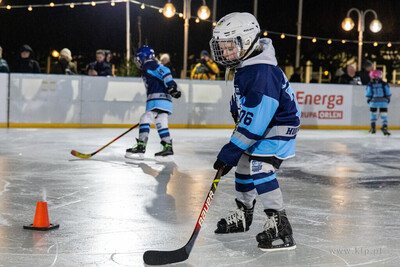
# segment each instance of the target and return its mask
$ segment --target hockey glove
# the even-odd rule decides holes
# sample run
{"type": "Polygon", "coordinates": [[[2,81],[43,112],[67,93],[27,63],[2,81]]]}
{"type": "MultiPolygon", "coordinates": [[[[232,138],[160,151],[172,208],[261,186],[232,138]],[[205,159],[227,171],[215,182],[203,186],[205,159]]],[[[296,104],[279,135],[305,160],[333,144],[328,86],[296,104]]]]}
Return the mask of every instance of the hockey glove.
{"type": "Polygon", "coordinates": [[[215,169],[223,168],[223,170],[221,176],[223,176],[227,174],[233,167],[233,166],[226,165],[225,163],[218,159],[217,159],[214,164],[213,167],[215,169]]]}
{"type": "Polygon", "coordinates": [[[170,88],[169,93],[172,97],[177,98],[177,99],[181,97],[181,92],[174,88],[170,88]]]}

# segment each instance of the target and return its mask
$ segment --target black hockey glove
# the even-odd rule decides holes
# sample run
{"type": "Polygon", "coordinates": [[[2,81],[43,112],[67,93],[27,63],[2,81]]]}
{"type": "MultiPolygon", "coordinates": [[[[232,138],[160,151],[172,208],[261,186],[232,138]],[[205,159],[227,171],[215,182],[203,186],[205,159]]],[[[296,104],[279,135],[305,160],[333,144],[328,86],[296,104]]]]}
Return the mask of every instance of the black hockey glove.
{"type": "Polygon", "coordinates": [[[224,168],[223,169],[221,176],[223,176],[227,174],[233,167],[233,166],[226,165],[225,163],[218,159],[214,162],[213,168],[217,170],[220,168],[224,168]]]}
{"type": "Polygon", "coordinates": [[[177,99],[181,97],[181,92],[179,91],[175,88],[170,88],[168,91],[168,92],[172,97],[177,98],[177,99]]]}
{"type": "Polygon", "coordinates": [[[239,121],[239,113],[236,111],[232,112],[231,113],[232,117],[236,125],[239,121]]]}

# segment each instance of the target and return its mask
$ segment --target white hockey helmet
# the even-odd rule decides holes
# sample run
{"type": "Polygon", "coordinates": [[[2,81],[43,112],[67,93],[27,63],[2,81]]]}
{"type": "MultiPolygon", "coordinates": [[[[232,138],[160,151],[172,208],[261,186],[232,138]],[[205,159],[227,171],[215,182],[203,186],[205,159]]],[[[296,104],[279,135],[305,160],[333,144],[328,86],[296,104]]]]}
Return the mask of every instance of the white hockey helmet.
{"type": "Polygon", "coordinates": [[[213,36],[210,42],[210,47],[214,61],[228,67],[235,67],[251,54],[259,40],[260,34],[260,26],[256,19],[252,14],[235,12],[236,13],[230,13],[219,20],[213,31],[213,36]]]}

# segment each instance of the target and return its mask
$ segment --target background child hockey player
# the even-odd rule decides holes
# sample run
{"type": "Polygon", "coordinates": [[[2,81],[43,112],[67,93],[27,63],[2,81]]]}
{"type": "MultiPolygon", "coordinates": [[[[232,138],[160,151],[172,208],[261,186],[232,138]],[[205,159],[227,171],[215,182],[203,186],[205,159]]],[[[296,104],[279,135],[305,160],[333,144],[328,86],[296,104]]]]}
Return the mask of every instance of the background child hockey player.
{"type": "Polygon", "coordinates": [[[155,54],[153,49],[148,46],[143,46],[138,49],[135,55],[135,63],[142,71],[142,76],[147,92],[146,112],[140,117],[139,136],[137,143],[134,147],[127,149],[125,157],[136,159],[143,159],[150,130],[150,124],[154,122],[161,140],[162,151],[155,153],[155,157],[163,157],[173,155],[172,141],[170,137],[168,126],[168,115],[172,114],[172,97],[177,98],[181,97],[181,92],[177,90],[177,85],[173,79],[170,70],[166,67],[158,63],[155,59],[155,54]]]}
{"type": "Polygon", "coordinates": [[[256,194],[264,207],[267,219],[262,232],[257,235],[258,247],[264,251],[288,249],[296,248],[292,233],[292,229],[284,209],[282,195],[274,171],[279,168],[283,160],[295,156],[295,142],[300,123],[300,111],[293,91],[285,75],[277,65],[274,48],[270,39],[260,39],[260,27],[255,17],[248,13],[232,13],[222,18],[214,29],[210,45],[215,61],[229,68],[236,68],[234,83],[236,105],[233,100],[233,105],[237,108],[239,116],[237,129],[227,144],[220,151],[214,164],[215,169],[224,167],[223,176],[234,166],[237,166],[235,176],[237,210],[219,221],[215,232],[221,234],[247,231],[252,223],[256,194]]]}
{"type": "Polygon", "coordinates": [[[366,90],[367,103],[369,103],[370,107],[370,117],[371,127],[370,132],[375,135],[376,129],[377,113],[379,108],[379,112],[381,119],[382,123],[382,127],[381,129],[384,135],[390,135],[387,128],[388,124],[387,117],[388,105],[390,101],[391,95],[389,85],[382,80],[382,71],[378,70],[374,70],[369,73],[371,80],[368,84],[366,90]]]}

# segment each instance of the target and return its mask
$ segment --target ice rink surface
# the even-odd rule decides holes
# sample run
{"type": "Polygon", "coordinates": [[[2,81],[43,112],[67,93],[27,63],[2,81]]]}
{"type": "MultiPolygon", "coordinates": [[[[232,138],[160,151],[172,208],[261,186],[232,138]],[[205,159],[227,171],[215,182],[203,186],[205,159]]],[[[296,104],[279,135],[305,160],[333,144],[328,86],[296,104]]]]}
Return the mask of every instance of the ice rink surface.
{"type": "MultiPolygon", "coordinates": [[[[0,266],[144,266],[142,255],[148,249],[172,250],[182,247],[191,235],[215,173],[212,165],[220,148],[229,140],[231,130],[171,129],[175,149],[174,162],[162,163],[154,161],[154,153],[160,150],[158,133],[152,128],[145,160],[133,161],[124,158],[125,149],[133,144],[138,131],[133,131],[90,159],[86,160],[76,158],[69,154],[72,148],[82,153],[92,153],[122,133],[125,129],[4,129],[0,130],[0,266]],[[24,230],[22,226],[33,223],[36,203],[44,200],[48,203],[50,222],[61,224],[59,229],[47,232],[24,230]]],[[[293,251],[265,253],[258,249],[255,235],[261,231],[266,217],[259,202],[256,206],[253,224],[249,232],[229,235],[214,235],[217,221],[235,208],[234,177],[233,170],[222,179],[189,259],[174,266],[400,266],[400,131],[393,131],[389,139],[380,132],[373,136],[364,131],[301,130],[298,135],[296,157],[283,163],[277,173],[287,212],[293,228],[297,249],[293,251]]]]}

